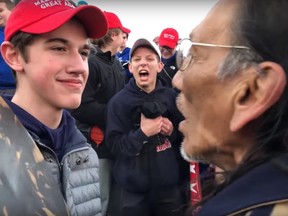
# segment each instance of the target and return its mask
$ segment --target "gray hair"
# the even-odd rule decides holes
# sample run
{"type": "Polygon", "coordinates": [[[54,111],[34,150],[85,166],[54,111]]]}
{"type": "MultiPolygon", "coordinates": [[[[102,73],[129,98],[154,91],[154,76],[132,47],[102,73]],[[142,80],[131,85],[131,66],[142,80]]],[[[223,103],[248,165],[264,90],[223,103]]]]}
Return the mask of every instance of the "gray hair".
{"type": "Polygon", "coordinates": [[[251,49],[244,49],[232,48],[229,54],[219,66],[217,75],[221,79],[223,79],[228,76],[232,76],[242,71],[251,67],[255,67],[258,68],[257,64],[263,61],[263,60],[261,56],[255,51],[252,49],[249,43],[245,37],[243,36],[243,32],[241,22],[239,21],[240,19],[244,15],[240,12],[236,12],[236,13],[231,23],[230,30],[232,38],[231,39],[231,43],[232,45],[243,46],[250,48],[251,49]]]}
{"type": "Polygon", "coordinates": [[[228,76],[232,76],[242,71],[251,67],[256,67],[258,71],[258,68],[259,70],[258,64],[262,59],[257,53],[252,50],[248,49],[231,49],[231,51],[221,64],[220,62],[220,64],[218,70],[217,75],[219,79],[224,79],[228,76]]]}

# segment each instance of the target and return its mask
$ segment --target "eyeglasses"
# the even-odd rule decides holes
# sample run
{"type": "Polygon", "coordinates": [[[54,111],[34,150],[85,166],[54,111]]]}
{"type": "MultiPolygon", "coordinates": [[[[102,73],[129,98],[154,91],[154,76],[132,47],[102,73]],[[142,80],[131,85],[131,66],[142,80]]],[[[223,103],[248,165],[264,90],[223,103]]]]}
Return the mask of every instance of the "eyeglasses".
{"type": "Polygon", "coordinates": [[[192,42],[190,38],[183,38],[179,43],[177,51],[176,62],[177,66],[180,71],[182,71],[186,70],[189,65],[191,64],[193,57],[193,56],[190,51],[193,45],[198,46],[211,47],[239,49],[247,49],[249,50],[251,48],[244,46],[240,46],[224,45],[220,45],[205,43],[192,42]]]}

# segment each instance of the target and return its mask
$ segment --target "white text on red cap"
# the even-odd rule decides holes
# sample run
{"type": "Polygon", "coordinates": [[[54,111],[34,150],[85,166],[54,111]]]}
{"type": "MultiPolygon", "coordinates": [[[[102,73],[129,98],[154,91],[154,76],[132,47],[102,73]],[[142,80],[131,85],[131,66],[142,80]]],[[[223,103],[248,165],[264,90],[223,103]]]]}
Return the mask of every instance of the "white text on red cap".
{"type": "MultiPolygon", "coordinates": [[[[56,6],[60,6],[62,5],[62,1],[52,0],[38,0],[40,1],[36,1],[35,4],[34,2],[35,6],[39,6],[43,9],[50,7],[56,6]]],[[[65,1],[65,6],[70,6],[68,7],[74,8],[74,7],[69,1],[65,1]]]]}
{"type": "Polygon", "coordinates": [[[164,34],[164,38],[168,38],[174,40],[175,38],[175,36],[170,34],[164,34]]]}

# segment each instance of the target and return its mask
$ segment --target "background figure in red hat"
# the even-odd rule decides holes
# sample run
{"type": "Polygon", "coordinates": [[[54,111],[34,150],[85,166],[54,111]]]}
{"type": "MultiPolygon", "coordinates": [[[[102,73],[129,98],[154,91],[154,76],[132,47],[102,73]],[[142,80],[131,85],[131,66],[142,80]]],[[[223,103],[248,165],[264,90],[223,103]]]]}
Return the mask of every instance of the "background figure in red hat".
{"type": "Polygon", "coordinates": [[[172,28],[165,28],[161,33],[159,37],[158,44],[161,54],[161,61],[163,62],[164,66],[162,70],[158,75],[158,78],[163,82],[161,83],[165,86],[172,87],[171,81],[178,69],[176,62],[176,51],[179,38],[179,35],[176,29],[172,28]]]}
{"type": "Polygon", "coordinates": [[[106,216],[108,207],[110,201],[111,177],[111,172],[112,158],[109,151],[106,146],[104,136],[107,120],[106,121],[107,105],[111,98],[125,86],[125,71],[117,57],[116,54],[123,43],[123,36],[125,32],[130,34],[130,29],[124,27],[119,18],[115,13],[104,11],[104,13],[107,19],[109,29],[105,36],[99,39],[91,39],[94,49],[91,53],[88,60],[89,66],[89,75],[87,83],[82,96],[81,105],[76,109],[72,111],[72,115],[76,118],[78,127],[83,133],[97,153],[100,160],[100,186],[102,209],[102,215],[106,216]]]}
{"type": "MultiPolygon", "coordinates": [[[[171,84],[173,76],[174,76],[178,69],[176,62],[177,44],[178,44],[179,36],[177,30],[173,28],[166,28],[162,30],[160,36],[156,39],[157,43],[154,41],[159,47],[161,55],[161,60],[164,65],[162,70],[158,74],[157,78],[161,80],[162,84],[167,87],[172,88],[172,84],[171,84]]],[[[182,198],[184,203],[188,203],[190,199],[190,189],[189,191],[190,184],[190,180],[189,163],[183,159],[180,152],[180,148],[175,148],[176,153],[179,164],[180,173],[179,180],[179,186],[182,198]]],[[[177,139],[172,143],[176,146],[181,146],[182,136],[179,132],[177,139]]]]}
{"type": "Polygon", "coordinates": [[[15,93],[12,98],[0,98],[1,127],[0,200],[0,207],[5,215],[70,215],[74,216],[93,215],[101,215],[101,207],[99,177],[99,161],[97,155],[80,131],[76,128],[74,119],[67,110],[74,109],[80,105],[82,94],[88,78],[88,58],[91,48],[89,38],[99,38],[106,34],[108,26],[106,17],[102,10],[94,6],[86,6],[76,7],[67,0],[62,0],[47,2],[36,0],[21,0],[12,11],[5,28],[5,39],[1,46],[1,52],[4,59],[12,69],[17,81],[15,93]],[[6,124],[15,125],[6,132],[11,136],[4,139],[6,124]]]}
{"type": "MultiPolygon", "coordinates": [[[[187,204],[190,200],[194,202],[195,199],[199,201],[201,198],[201,188],[200,175],[210,175],[211,171],[210,166],[205,164],[199,163],[191,163],[189,166],[189,163],[183,159],[180,152],[180,148],[176,149],[176,154],[178,157],[180,172],[180,179],[179,186],[183,200],[187,204]]],[[[161,55],[161,61],[163,62],[164,66],[162,70],[158,75],[158,79],[161,80],[163,85],[172,88],[172,80],[174,76],[178,70],[176,57],[177,55],[177,48],[178,42],[182,40],[179,39],[179,35],[176,29],[172,28],[164,28],[161,33],[158,40],[158,45],[160,49],[161,55]]],[[[182,142],[182,136],[180,133],[178,137],[174,144],[176,146],[180,146],[182,142]]]]}

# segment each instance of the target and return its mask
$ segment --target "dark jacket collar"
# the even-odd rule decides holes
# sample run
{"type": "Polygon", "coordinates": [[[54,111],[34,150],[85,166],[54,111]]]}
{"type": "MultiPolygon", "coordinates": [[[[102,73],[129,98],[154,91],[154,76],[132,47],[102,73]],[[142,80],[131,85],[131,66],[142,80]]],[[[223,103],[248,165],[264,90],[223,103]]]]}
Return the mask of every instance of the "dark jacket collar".
{"type": "Polygon", "coordinates": [[[109,63],[113,63],[115,59],[116,55],[112,55],[111,51],[103,52],[98,46],[94,46],[91,51],[91,55],[97,56],[97,57],[102,59],[104,61],[109,63]]]}
{"type": "Polygon", "coordinates": [[[279,200],[288,199],[288,189],[287,185],[288,179],[288,154],[285,154],[255,168],[248,173],[231,184],[224,189],[212,199],[205,204],[204,205],[201,210],[199,216],[208,216],[206,215],[220,216],[227,215],[237,211],[246,209],[261,204],[266,203],[275,202],[279,200]]]}

